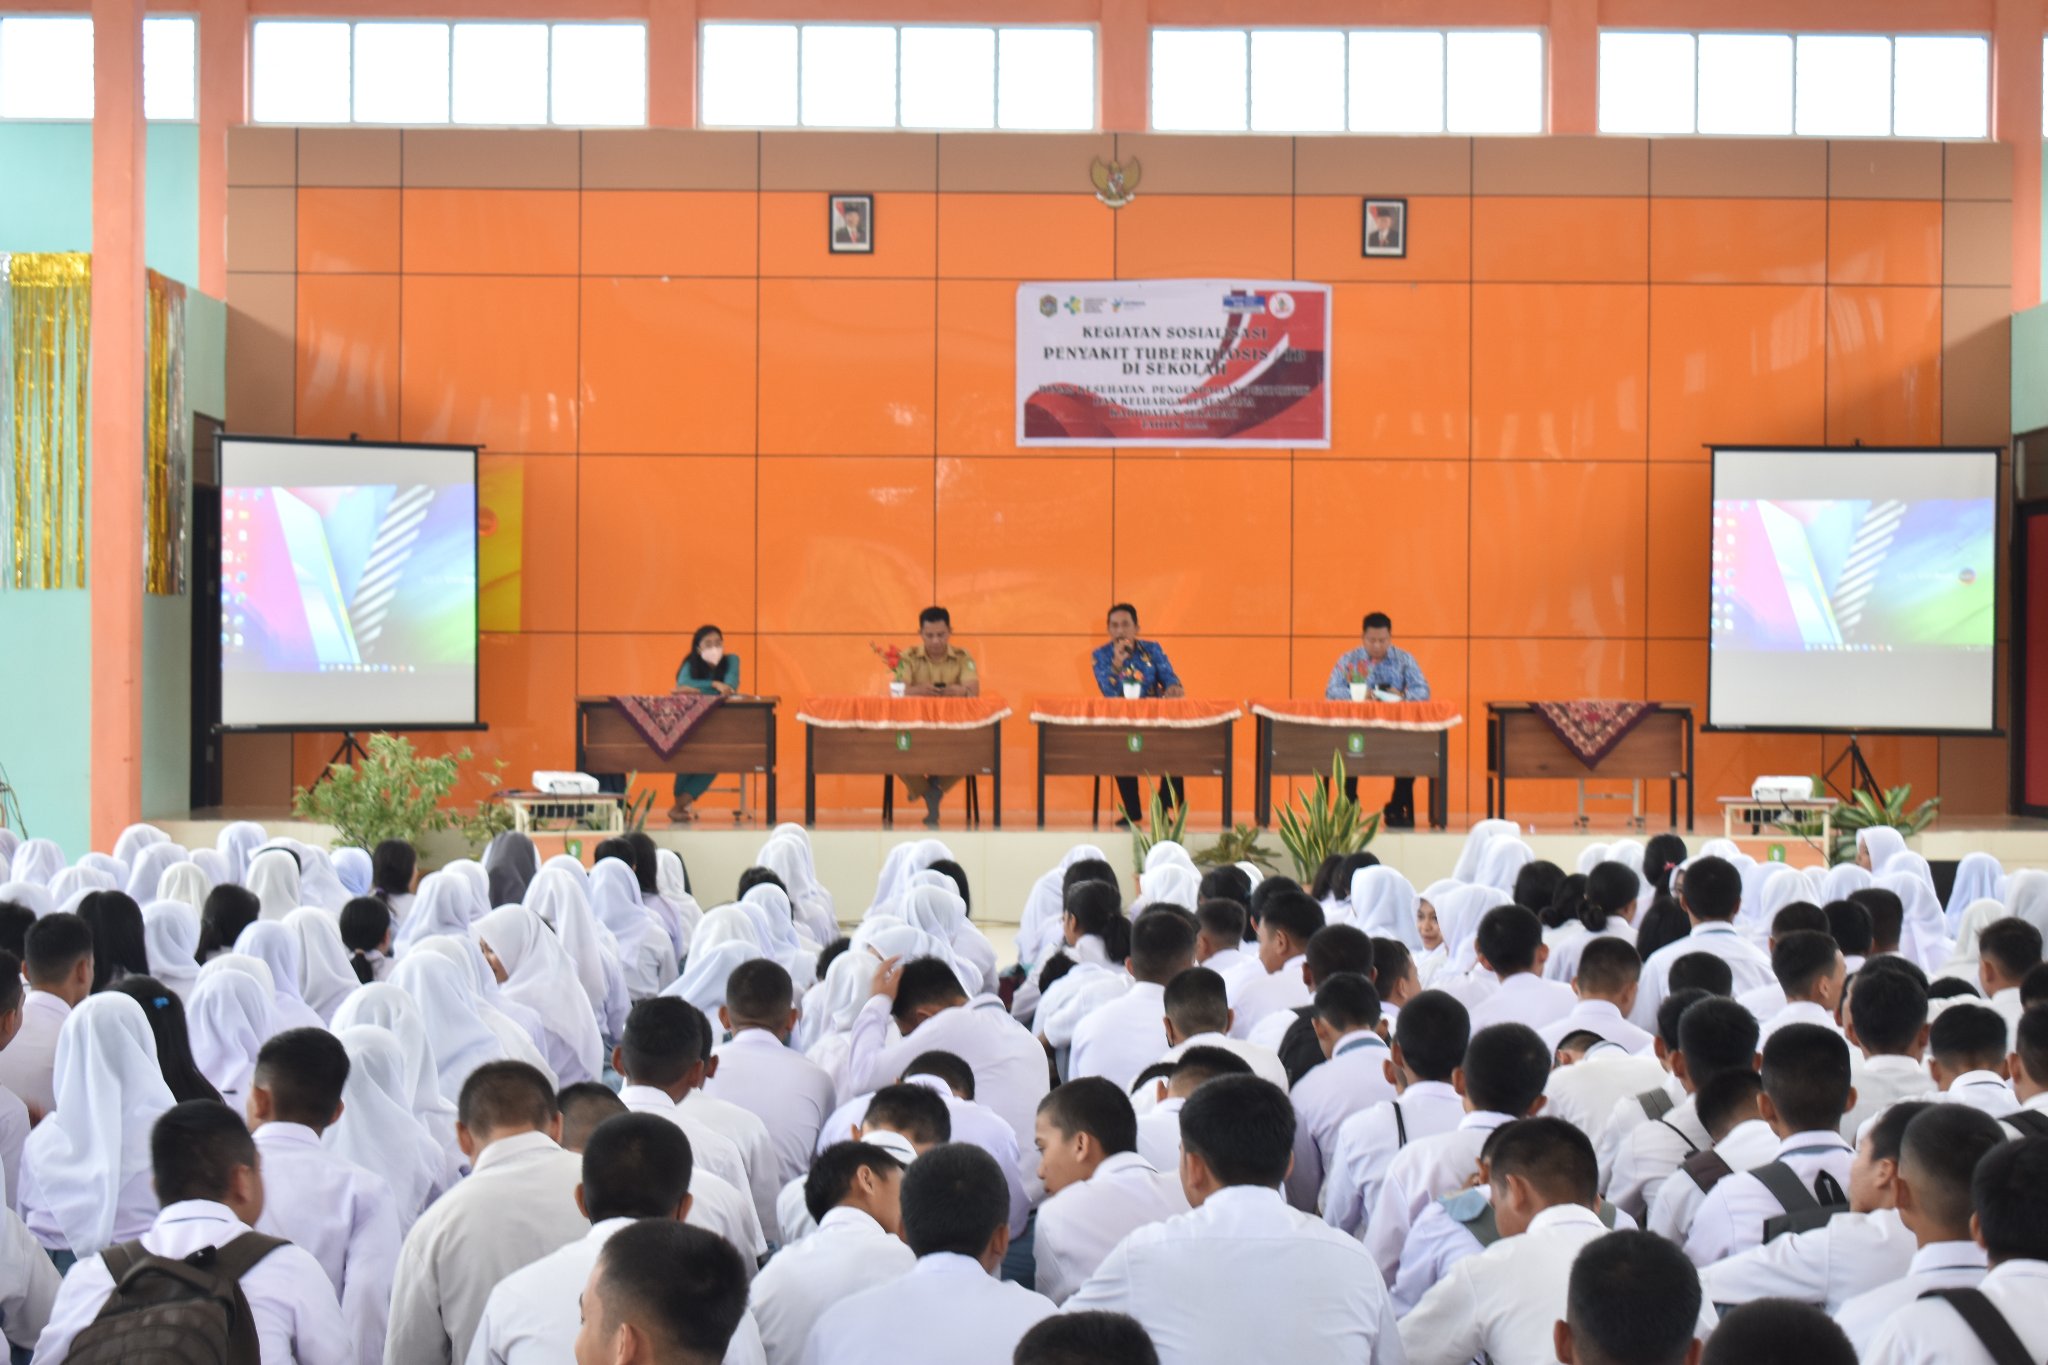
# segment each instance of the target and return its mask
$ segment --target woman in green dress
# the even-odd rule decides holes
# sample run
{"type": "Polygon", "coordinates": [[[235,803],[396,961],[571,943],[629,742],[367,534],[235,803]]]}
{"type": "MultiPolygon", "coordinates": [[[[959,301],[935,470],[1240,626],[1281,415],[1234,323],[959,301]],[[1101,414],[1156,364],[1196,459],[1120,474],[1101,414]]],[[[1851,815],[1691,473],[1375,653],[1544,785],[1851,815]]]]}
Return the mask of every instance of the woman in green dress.
{"type": "MultiPolygon", "coordinates": [[[[738,656],[725,653],[721,629],[708,624],[698,628],[694,634],[689,654],[679,667],[676,676],[676,689],[710,694],[733,695],[738,689],[740,670],[738,656]]],[[[677,773],[673,787],[674,803],[669,813],[671,822],[693,819],[692,803],[712,785],[715,775],[677,773]]]]}

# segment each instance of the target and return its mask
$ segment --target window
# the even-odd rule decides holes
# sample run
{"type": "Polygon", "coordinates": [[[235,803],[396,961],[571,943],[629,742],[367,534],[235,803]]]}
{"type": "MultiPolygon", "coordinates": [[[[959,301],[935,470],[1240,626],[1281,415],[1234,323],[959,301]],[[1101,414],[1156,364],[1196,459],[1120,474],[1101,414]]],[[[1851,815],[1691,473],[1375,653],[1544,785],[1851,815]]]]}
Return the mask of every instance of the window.
{"type": "Polygon", "coordinates": [[[1096,127],[1095,34],[1086,28],[998,28],[964,25],[772,24],[707,22],[700,30],[700,122],[709,127],[764,127],[1085,130],[1096,127]]]}
{"type": "Polygon", "coordinates": [[[252,111],[256,122],[312,124],[325,123],[617,126],[646,123],[646,30],[640,23],[452,23],[417,21],[265,21],[255,22],[252,35],[252,111]]]}
{"type": "Polygon", "coordinates": [[[1543,131],[1544,40],[1539,32],[1514,30],[1158,29],[1153,32],[1151,126],[1156,130],[1198,132],[1531,133],[1543,131]]]}
{"type": "Polygon", "coordinates": [[[1750,34],[1604,32],[1600,50],[1600,125],[1602,132],[1649,134],[1687,133],[1866,137],[1983,138],[1989,129],[1989,45],[1985,37],[1968,35],[1750,34]]]}
{"type": "MultiPolygon", "coordinates": [[[[0,16],[0,119],[89,120],[93,115],[94,93],[93,21],[87,16],[0,16]]],[[[189,121],[196,118],[196,18],[163,16],[143,20],[144,115],[158,121],[189,121]]]]}

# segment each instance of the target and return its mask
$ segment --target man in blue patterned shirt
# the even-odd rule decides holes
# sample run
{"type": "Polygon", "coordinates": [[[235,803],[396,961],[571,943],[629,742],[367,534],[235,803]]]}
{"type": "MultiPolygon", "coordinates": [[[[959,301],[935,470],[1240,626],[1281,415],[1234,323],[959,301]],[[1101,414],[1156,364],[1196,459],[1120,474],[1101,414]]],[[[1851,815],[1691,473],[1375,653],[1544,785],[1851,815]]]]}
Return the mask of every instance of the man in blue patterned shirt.
{"type": "MultiPolygon", "coordinates": [[[[1376,611],[1362,618],[1363,645],[1342,655],[1334,666],[1326,688],[1327,699],[1348,701],[1354,674],[1371,689],[1367,696],[1386,701],[1385,693],[1392,693],[1395,700],[1421,701],[1430,699],[1429,684],[1413,656],[1392,644],[1390,616],[1376,611]]],[[[1412,828],[1414,824],[1414,778],[1395,778],[1391,799],[1383,811],[1388,828],[1412,828]]],[[[1346,795],[1356,799],[1356,778],[1346,778],[1346,795]]]]}
{"type": "MultiPolygon", "coordinates": [[[[1125,683],[1136,683],[1139,697],[1184,697],[1185,689],[1159,644],[1139,638],[1137,609],[1126,602],[1111,606],[1107,617],[1110,642],[1092,652],[1093,672],[1103,697],[1123,697],[1125,683]]],[[[1142,815],[1137,777],[1123,776],[1115,779],[1124,814],[1142,815]]],[[[1177,807],[1183,800],[1183,788],[1179,779],[1168,775],[1160,780],[1160,800],[1163,808],[1177,807]]]]}

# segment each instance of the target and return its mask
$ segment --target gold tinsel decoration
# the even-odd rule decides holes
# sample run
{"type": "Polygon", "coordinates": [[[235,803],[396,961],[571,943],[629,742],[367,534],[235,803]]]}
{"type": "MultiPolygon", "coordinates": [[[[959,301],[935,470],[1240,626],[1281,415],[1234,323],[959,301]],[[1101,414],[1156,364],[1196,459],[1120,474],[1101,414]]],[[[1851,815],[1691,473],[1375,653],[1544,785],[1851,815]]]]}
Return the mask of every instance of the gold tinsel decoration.
{"type": "Polygon", "coordinates": [[[86,253],[19,253],[4,257],[0,277],[0,583],[19,588],[79,588],[86,584],[86,446],[90,329],[90,261],[86,253]]]}
{"type": "Polygon", "coordinates": [[[148,338],[144,484],[145,590],[154,595],[176,595],[185,592],[185,509],[189,466],[190,420],[184,393],[185,367],[185,287],[152,270],[146,273],[148,338]]]}

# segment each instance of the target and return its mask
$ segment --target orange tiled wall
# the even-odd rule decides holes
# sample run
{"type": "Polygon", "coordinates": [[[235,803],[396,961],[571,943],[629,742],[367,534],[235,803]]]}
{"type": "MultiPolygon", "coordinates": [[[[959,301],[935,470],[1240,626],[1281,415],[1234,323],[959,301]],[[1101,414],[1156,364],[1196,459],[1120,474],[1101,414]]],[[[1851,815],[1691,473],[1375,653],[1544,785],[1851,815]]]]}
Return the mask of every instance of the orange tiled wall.
{"type": "MultiPolygon", "coordinates": [[[[1476,723],[1488,700],[1598,694],[1704,704],[1708,443],[2002,443],[2006,436],[2011,154],[2001,145],[1613,139],[1319,139],[238,129],[230,143],[230,424],[239,430],[485,444],[487,543],[482,750],[525,772],[570,763],[575,695],[663,687],[698,622],[719,622],[753,686],[786,698],[878,686],[868,641],[910,638],[920,606],[946,602],[990,689],[1015,702],[1078,688],[1108,601],[1133,599],[1198,694],[1315,693],[1367,609],[1387,609],[1433,679],[1476,723]],[[1012,444],[1012,295],[1021,278],[1292,277],[1334,285],[1335,440],[1328,451],[1021,451],[1012,444]],[[1408,196],[1412,245],[1405,261],[1359,258],[1360,195],[1408,196]],[[877,251],[835,258],[825,250],[825,192],[875,193],[877,251]],[[1137,202],[1113,212],[1091,197],[1088,162],[1112,150],[1145,166],[1137,202]]],[[[1906,738],[1869,745],[1878,773],[1978,813],[2004,806],[2004,743],[1906,738]]],[[[1836,749],[1813,737],[1703,737],[1702,802],[1768,771],[1816,771],[1836,749]]],[[[1452,810],[1480,805],[1484,747],[1470,724],[1454,740],[1452,810]]],[[[1033,737],[1021,719],[1005,729],[1010,808],[1028,814],[1033,737]]],[[[784,707],[784,808],[801,799],[801,734],[784,707]]],[[[826,805],[873,805],[875,783],[825,782],[826,805]]],[[[1570,788],[1525,788],[1517,804],[1561,809],[1570,788]]],[[[301,778],[333,748],[329,737],[299,739],[301,778]]],[[[1249,809],[1250,726],[1240,737],[1240,810],[1249,809]]],[[[1078,808],[1086,783],[1055,783],[1054,805],[1078,808]]]]}

